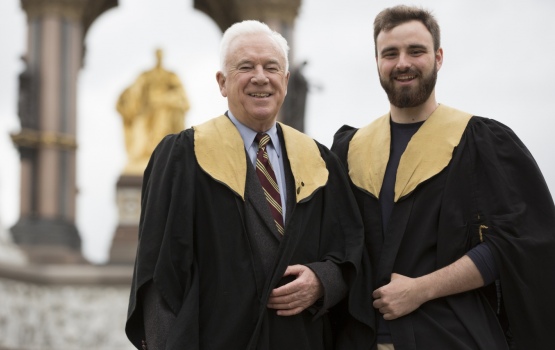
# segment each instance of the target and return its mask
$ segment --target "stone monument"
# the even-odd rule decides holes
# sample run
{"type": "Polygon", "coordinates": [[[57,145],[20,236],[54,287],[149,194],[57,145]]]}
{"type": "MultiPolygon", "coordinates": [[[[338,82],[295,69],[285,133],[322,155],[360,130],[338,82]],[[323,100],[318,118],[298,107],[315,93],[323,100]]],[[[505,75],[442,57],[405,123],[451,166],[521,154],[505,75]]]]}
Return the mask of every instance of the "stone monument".
{"type": "Polygon", "coordinates": [[[11,235],[5,227],[4,227],[0,217],[0,264],[17,265],[23,265],[27,264],[27,256],[20,250],[18,246],[14,244],[11,235]]]}
{"type": "Polygon", "coordinates": [[[154,68],[139,75],[135,82],[123,91],[118,100],[116,108],[122,118],[125,140],[125,146],[128,158],[122,174],[119,178],[116,187],[116,196],[119,218],[118,224],[110,252],[110,263],[117,264],[133,264],[136,252],[138,228],[139,223],[141,190],[143,173],[154,149],[164,136],[182,131],[185,127],[185,115],[190,106],[183,86],[178,76],[174,73],[165,69],[162,64],[163,52],[159,48],[156,52],[156,64],[154,68]]]}
{"type": "Polygon", "coordinates": [[[20,154],[21,171],[20,218],[12,228],[13,239],[28,256],[30,263],[50,263],[63,264],[86,263],[81,253],[81,239],[75,223],[77,186],[76,182],[77,118],[77,104],[78,74],[83,65],[85,50],[85,36],[92,23],[102,14],[117,5],[117,0],[20,0],[21,5],[27,16],[27,49],[24,55],[25,67],[19,78],[19,99],[18,112],[22,129],[11,137],[20,154]]]}

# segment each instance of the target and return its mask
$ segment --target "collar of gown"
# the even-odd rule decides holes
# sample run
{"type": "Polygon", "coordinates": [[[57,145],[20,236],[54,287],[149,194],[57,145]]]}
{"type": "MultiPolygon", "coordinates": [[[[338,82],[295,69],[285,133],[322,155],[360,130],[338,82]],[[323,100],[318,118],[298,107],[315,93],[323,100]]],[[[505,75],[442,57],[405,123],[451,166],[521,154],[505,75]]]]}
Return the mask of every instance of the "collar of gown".
{"type": "MultiPolygon", "coordinates": [[[[215,180],[225,185],[244,200],[247,162],[244,143],[238,130],[227,116],[223,115],[194,127],[194,141],[195,155],[200,168],[215,180]]],[[[322,158],[318,147],[313,139],[289,126],[279,123],[284,138],[286,151],[295,182],[296,203],[310,197],[317,189],[326,185],[329,175],[325,162],[322,158]]]]}
{"type": "MultiPolygon", "coordinates": [[[[405,151],[401,157],[396,176],[394,202],[409,194],[421,183],[441,172],[449,163],[452,157],[454,148],[458,146],[464,131],[472,115],[444,105],[439,105],[410,140],[405,151]]],[[[350,177],[354,185],[378,198],[382,186],[386,168],[389,159],[391,138],[390,123],[390,112],[356,132],[349,144],[348,159],[350,177]]]]}

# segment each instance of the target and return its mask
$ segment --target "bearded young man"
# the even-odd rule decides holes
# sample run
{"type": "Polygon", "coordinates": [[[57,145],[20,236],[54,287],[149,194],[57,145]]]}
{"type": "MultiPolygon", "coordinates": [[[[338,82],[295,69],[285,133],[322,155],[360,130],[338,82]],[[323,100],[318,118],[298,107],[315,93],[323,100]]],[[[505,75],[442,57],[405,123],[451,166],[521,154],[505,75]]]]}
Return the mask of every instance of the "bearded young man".
{"type": "Polygon", "coordinates": [[[383,10],[374,21],[374,37],[376,60],[381,84],[390,100],[390,112],[361,129],[345,126],[336,133],[333,149],[347,166],[351,183],[365,226],[366,244],[372,266],[370,278],[375,289],[372,295],[376,321],[377,336],[371,348],[400,350],[459,349],[554,349],[551,331],[555,322],[555,280],[552,276],[555,269],[555,206],[542,175],[531,154],[510,128],[496,121],[472,115],[438,103],[435,97],[436,76],[443,62],[439,25],[430,12],[415,7],[397,6],[383,10]]]}

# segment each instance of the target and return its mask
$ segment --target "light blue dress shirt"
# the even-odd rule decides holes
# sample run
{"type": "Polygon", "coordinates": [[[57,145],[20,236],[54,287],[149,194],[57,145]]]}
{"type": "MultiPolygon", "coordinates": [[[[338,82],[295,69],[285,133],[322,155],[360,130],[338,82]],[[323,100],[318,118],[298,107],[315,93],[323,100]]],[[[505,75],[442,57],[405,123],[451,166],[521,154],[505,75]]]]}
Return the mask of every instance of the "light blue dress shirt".
{"type": "MultiPolygon", "coordinates": [[[[285,177],[283,171],[284,167],[283,163],[282,150],[277,132],[277,127],[275,122],[274,125],[268,130],[266,132],[272,141],[266,147],[270,162],[275,173],[280,191],[280,195],[282,204],[283,218],[285,224],[286,212],[286,204],[287,194],[285,181],[285,177]]],[[[227,114],[238,130],[244,142],[245,148],[253,166],[256,167],[256,159],[258,151],[258,143],[254,140],[258,132],[251,129],[237,120],[229,110],[227,114]]]]}

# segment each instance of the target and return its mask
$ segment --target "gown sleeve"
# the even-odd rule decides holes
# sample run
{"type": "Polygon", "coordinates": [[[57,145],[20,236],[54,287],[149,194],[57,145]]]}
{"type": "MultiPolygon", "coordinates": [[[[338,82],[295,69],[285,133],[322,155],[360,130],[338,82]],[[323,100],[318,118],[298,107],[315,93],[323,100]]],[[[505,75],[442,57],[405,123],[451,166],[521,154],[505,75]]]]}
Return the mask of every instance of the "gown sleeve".
{"type": "Polygon", "coordinates": [[[148,350],[154,350],[165,349],[165,343],[172,325],[175,321],[175,316],[166,304],[157,289],[153,285],[150,281],[144,288],[143,306],[144,312],[143,311],[145,334],[145,341],[148,350]]]}
{"type": "Polygon", "coordinates": [[[141,349],[141,344],[145,337],[145,287],[154,288],[175,317],[175,329],[180,328],[180,332],[168,332],[167,344],[178,344],[183,341],[180,337],[187,336],[192,350],[197,341],[194,337],[197,332],[198,323],[194,322],[198,313],[198,278],[193,254],[194,240],[193,228],[194,178],[196,163],[193,146],[193,130],[189,129],[178,134],[166,136],[156,148],[144,173],[141,203],[141,214],[139,228],[139,240],[131,289],[125,333],[136,348],[141,349]],[[182,252],[184,254],[171,254],[172,250],[182,252]]]}
{"type": "Polygon", "coordinates": [[[511,129],[500,123],[490,119],[475,117],[469,128],[470,150],[474,157],[478,189],[478,205],[484,224],[483,239],[491,249],[496,265],[499,270],[502,295],[511,331],[518,348],[547,349],[552,347],[552,333],[555,322],[555,279],[553,274],[555,270],[555,208],[552,196],[537,164],[527,148],[511,129]]]}

